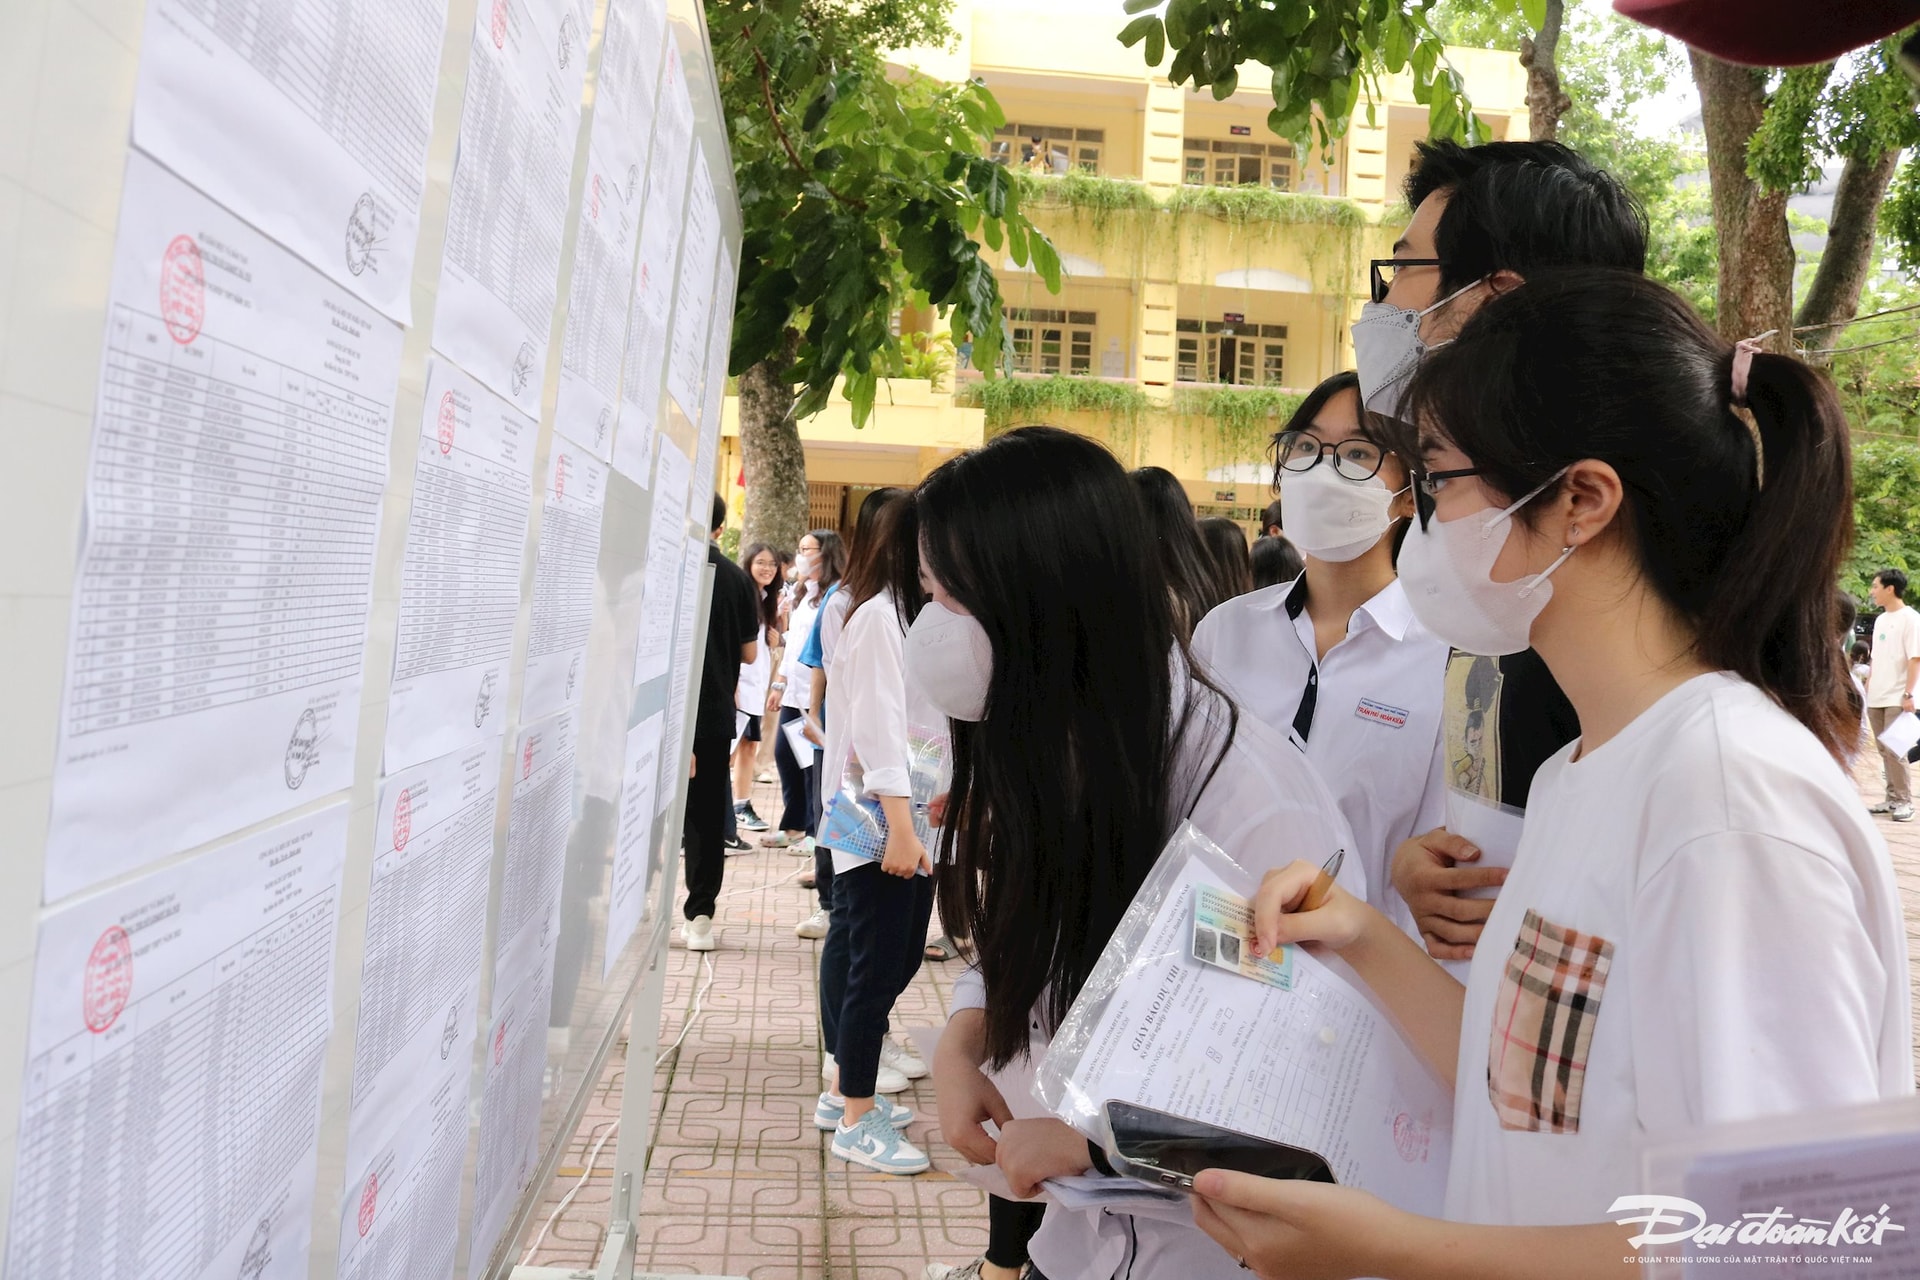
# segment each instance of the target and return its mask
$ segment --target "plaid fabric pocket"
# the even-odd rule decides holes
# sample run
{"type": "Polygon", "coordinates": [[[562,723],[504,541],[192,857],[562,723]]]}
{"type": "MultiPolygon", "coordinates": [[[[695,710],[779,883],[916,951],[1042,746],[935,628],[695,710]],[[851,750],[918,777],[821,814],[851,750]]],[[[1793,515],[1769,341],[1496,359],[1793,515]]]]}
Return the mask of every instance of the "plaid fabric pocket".
{"type": "Polygon", "coordinates": [[[1588,1054],[1613,953],[1613,944],[1599,937],[1564,928],[1528,910],[1508,963],[1495,1007],[1488,1059],[1488,1091],[1502,1129],[1577,1134],[1588,1054]]]}

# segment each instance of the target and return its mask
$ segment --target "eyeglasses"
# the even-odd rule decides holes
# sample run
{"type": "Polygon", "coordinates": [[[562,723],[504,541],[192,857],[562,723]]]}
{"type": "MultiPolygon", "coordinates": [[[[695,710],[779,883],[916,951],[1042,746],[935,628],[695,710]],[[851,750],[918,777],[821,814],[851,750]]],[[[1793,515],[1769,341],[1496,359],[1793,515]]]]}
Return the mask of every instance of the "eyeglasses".
{"type": "Polygon", "coordinates": [[[1376,303],[1383,303],[1398,271],[1410,268],[1439,267],[1442,262],[1436,258],[1390,258],[1370,260],[1371,300],[1376,303]]]}
{"type": "Polygon", "coordinates": [[[1416,468],[1413,472],[1412,483],[1416,512],[1421,528],[1426,529],[1435,511],[1435,498],[1447,483],[1455,479],[1474,477],[1484,473],[1481,468],[1463,468],[1435,471],[1416,468]]]}
{"type": "Polygon", "coordinates": [[[1306,430],[1289,430],[1278,436],[1277,457],[1279,466],[1285,471],[1302,472],[1311,470],[1330,452],[1336,473],[1347,480],[1364,481],[1378,473],[1387,452],[1369,440],[1353,438],[1335,443],[1324,442],[1306,430]]]}

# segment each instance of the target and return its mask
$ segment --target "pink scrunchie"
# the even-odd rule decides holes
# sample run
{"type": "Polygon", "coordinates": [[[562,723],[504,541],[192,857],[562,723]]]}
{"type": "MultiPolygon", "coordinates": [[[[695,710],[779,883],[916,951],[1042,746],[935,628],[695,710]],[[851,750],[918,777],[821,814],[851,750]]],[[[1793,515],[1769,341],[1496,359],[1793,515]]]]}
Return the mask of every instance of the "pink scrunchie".
{"type": "Polygon", "coordinates": [[[1731,398],[1735,405],[1746,406],[1748,382],[1753,356],[1763,350],[1762,344],[1777,333],[1778,329],[1737,341],[1732,359],[1731,374],[1731,398]]]}

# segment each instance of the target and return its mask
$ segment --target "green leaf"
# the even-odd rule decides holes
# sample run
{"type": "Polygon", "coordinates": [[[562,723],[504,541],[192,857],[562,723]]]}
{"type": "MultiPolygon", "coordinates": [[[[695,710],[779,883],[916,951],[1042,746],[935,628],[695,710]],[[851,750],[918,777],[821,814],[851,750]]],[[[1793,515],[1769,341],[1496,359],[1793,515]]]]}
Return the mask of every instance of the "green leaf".
{"type": "Polygon", "coordinates": [[[1166,42],[1163,24],[1156,20],[1154,25],[1147,34],[1144,54],[1147,65],[1151,68],[1157,68],[1164,59],[1166,42]]]}
{"type": "Polygon", "coordinates": [[[1122,29],[1117,38],[1123,46],[1130,47],[1148,37],[1149,33],[1161,27],[1161,20],[1156,15],[1146,15],[1134,19],[1122,29]]]}
{"type": "Polygon", "coordinates": [[[1520,9],[1525,21],[1536,33],[1545,25],[1547,0],[1520,0],[1520,9]]]}
{"type": "Polygon", "coordinates": [[[1406,68],[1411,52],[1411,38],[1404,20],[1397,9],[1389,13],[1384,26],[1384,39],[1382,51],[1383,62],[1388,72],[1396,75],[1406,68]]]}
{"type": "Polygon", "coordinates": [[[1061,266],[1058,254],[1050,240],[1037,227],[1031,229],[1029,244],[1034,271],[1040,276],[1049,293],[1057,294],[1061,287],[1061,266]]]}
{"type": "Polygon", "coordinates": [[[1129,15],[1139,14],[1151,9],[1157,9],[1163,0],[1125,0],[1123,7],[1124,12],[1129,15]]]}

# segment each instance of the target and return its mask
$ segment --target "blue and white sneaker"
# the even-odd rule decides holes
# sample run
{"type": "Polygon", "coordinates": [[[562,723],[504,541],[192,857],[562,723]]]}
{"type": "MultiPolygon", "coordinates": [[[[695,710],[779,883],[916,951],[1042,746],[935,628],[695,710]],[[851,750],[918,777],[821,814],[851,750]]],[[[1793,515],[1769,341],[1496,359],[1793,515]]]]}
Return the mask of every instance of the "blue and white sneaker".
{"type": "MultiPolygon", "coordinates": [[[[815,1126],[822,1131],[834,1131],[845,1114],[846,1102],[844,1097],[830,1090],[820,1094],[814,1115],[815,1126]]],[[[875,1110],[880,1110],[878,1102],[888,1101],[891,1114],[887,1117],[895,1128],[903,1130],[914,1121],[914,1112],[909,1108],[882,1098],[876,1098],[875,1110]]]]}
{"type": "Polygon", "coordinates": [[[931,1167],[928,1156],[905,1139],[876,1106],[864,1114],[851,1129],[836,1124],[831,1143],[831,1153],[836,1157],[882,1173],[901,1175],[912,1175],[925,1172],[931,1167]]]}

